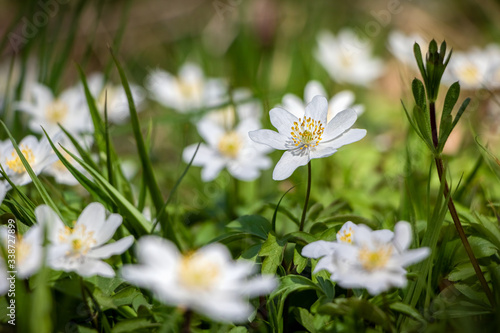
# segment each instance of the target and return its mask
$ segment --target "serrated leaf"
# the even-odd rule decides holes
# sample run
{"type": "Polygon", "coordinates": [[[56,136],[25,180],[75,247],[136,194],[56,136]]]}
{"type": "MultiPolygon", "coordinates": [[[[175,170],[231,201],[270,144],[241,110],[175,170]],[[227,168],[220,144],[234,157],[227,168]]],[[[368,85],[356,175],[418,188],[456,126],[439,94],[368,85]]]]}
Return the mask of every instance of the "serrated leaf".
{"type": "Polygon", "coordinates": [[[279,242],[273,232],[269,232],[267,240],[263,243],[258,255],[265,257],[262,263],[262,274],[275,274],[277,269],[281,264],[283,259],[284,244],[283,242],[279,242]]]}
{"type": "Polygon", "coordinates": [[[307,265],[308,261],[309,260],[301,255],[302,246],[297,245],[294,249],[293,258],[293,262],[296,267],[295,268],[296,270],[300,275],[307,265]]]}

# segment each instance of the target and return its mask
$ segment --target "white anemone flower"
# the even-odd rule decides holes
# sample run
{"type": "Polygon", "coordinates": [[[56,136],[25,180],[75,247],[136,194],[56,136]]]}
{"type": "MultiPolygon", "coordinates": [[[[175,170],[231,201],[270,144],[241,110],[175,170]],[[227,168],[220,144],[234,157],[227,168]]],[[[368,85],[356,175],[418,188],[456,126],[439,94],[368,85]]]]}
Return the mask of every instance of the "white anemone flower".
{"type": "MultiPolygon", "coordinates": [[[[319,95],[328,98],[328,96],[324,88],[320,82],[314,80],[308,82],[304,90],[304,99],[302,100],[297,96],[293,94],[287,94],[283,97],[282,102],[283,107],[295,116],[299,118],[304,114],[306,105],[311,102],[314,97],[319,95]]],[[[328,106],[328,110],[327,121],[329,121],[340,112],[346,109],[351,108],[355,110],[358,116],[364,112],[364,106],[359,104],[353,105],[355,98],[355,96],[353,92],[349,90],[344,90],[334,95],[329,101],[328,106]]]]}
{"type": "MultiPolygon", "coordinates": [[[[252,181],[259,177],[261,170],[268,169],[271,165],[271,159],[265,155],[270,149],[266,146],[258,144],[249,139],[248,132],[261,128],[260,123],[254,119],[249,118],[243,120],[232,130],[228,130],[219,124],[209,119],[203,119],[197,125],[198,132],[207,144],[201,144],[197,153],[193,161],[193,165],[203,167],[201,175],[203,181],[207,182],[215,179],[223,168],[227,168],[228,172],[235,178],[246,181],[252,181]]],[[[197,146],[196,143],[185,148],[183,154],[183,158],[186,163],[192,159],[197,146]]]]}
{"type": "Polygon", "coordinates": [[[393,31],[388,35],[387,47],[392,54],[403,64],[408,66],[415,70],[419,70],[414,56],[413,48],[415,43],[419,44],[421,48],[425,49],[428,44],[418,33],[414,33],[407,35],[399,31],[393,31]]]}
{"type": "Polygon", "coordinates": [[[382,60],[372,56],[372,46],[367,40],[363,40],[353,31],[349,29],[343,29],[335,36],[327,31],[321,32],[318,36],[318,47],[315,52],[315,56],[319,63],[323,66],[330,76],[333,81],[340,83],[350,83],[352,84],[366,86],[377,78],[382,74],[384,65],[382,60]]]}
{"type": "MultiPolygon", "coordinates": [[[[115,85],[105,82],[104,76],[100,73],[93,73],[88,78],[88,84],[90,92],[94,97],[96,102],[96,106],[101,115],[104,117],[105,103],[109,123],[120,124],[126,122],[130,115],[129,104],[125,91],[122,85],[115,85]]],[[[142,107],[145,97],[145,93],[143,89],[137,85],[129,83],[132,96],[137,112],[142,111],[142,107]]]]}
{"type": "Polygon", "coordinates": [[[15,270],[18,278],[25,279],[38,272],[43,262],[43,228],[39,225],[34,225],[22,235],[18,234],[10,234],[7,227],[4,226],[0,227],[0,233],[3,245],[7,250],[9,244],[11,244],[9,235],[13,235],[15,238],[15,270]]]}
{"type": "MultiPolygon", "coordinates": [[[[18,145],[23,155],[33,170],[36,175],[40,174],[46,167],[57,160],[57,156],[53,152],[48,140],[44,137],[39,141],[36,137],[30,135],[23,138],[18,145]]],[[[2,145],[0,155],[0,163],[3,167],[7,175],[14,184],[20,186],[25,185],[31,182],[31,179],[16,151],[14,147],[10,142],[9,144],[2,145]]]]}
{"type": "Polygon", "coordinates": [[[58,216],[49,206],[41,205],[34,210],[38,222],[42,225],[47,225],[48,233],[48,239],[50,243],[47,260],[49,266],[54,269],[69,272],[73,271],[82,276],[89,276],[98,275],[106,277],[114,277],[115,273],[112,267],[102,260],[124,252],[131,246],[134,240],[131,235],[114,242],[106,244],[112,237],[122,222],[122,217],[117,214],[112,214],[106,219],[105,207],[99,203],[91,203],[85,208],[72,228],[65,226],[58,216]]]}
{"type": "Polygon", "coordinates": [[[214,243],[193,252],[182,255],[171,242],[156,236],[145,236],[139,240],[136,248],[139,265],[124,265],[121,274],[124,279],[137,286],[153,291],[157,299],[166,304],[188,308],[205,315],[217,321],[242,322],[247,321],[253,310],[247,298],[267,294],[276,288],[277,282],[273,276],[254,276],[255,268],[252,263],[244,261],[234,261],[226,247],[220,244],[214,243]]]}
{"type": "Polygon", "coordinates": [[[221,104],[227,101],[227,85],[224,80],[220,79],[206,78],[203,73],[200,67],[192,63],[186,63],[180,69],[177,77],[161,69],[157,69],[151,72],[146,81],[146,86],[149,91],[152,98],[165,107],[173,109],[181,113],[186,113],[216,106],[221,104]]]}
{"type": "Polygon", "coordinates": [[[62,125],[68,132],[75,134],[89,132],[93,132],[93,124],[89,113],[85,106],[86,105],[83,93],[78,87],[69,88],[64,91],[56,98],[48,87],[39,83],[35,83],[31,89],[32,101],[20,101],[16,103],[16,108],[21,111],[28,113],[32,116],[28,123],[30,128],[33,132],[43,134],[42,126],[49,135],[53,135],[60,131],[58,124],[62,125]]]}
{"type": "Polygon", "coordinates": [[[324,96],[315,96],[305,109],[304,113],[299,117],[279,107],[270,110],[270,121],[279,132],[264,129],[250,132],[249,136],[253,141],[267,145],[275,149],[286,150],[273,171],[273,180],[283,180],[291,176],[295,169],[306,164],[312,159],[327,157],[332,155],[342,146],[361,140],[367,134],[365,129],[350,129],[358,117],[354,109],[346,109],[335,116],[331,121],[327,122],[328,102],[324,96]]]}
{"type": "Polygon", "coordinates": [[[401,221],[396,224],[394,233],[387,230],[373,231],[365,225],[358,225],[353,240],[352,244],[339,242],[335,247],[334,251],[322,258],[318,264],[316,270],[325,269],[331,273],[331,279],[344,288],[366,288],[370,294],[376,295],[388,290],[392,287],[403,288],[407,285],[406,271],[405,267],[425,259],[430,253],[430,248],[423,248],[408,250],[412,236],[411,225],[407,222],[401,221]]]}

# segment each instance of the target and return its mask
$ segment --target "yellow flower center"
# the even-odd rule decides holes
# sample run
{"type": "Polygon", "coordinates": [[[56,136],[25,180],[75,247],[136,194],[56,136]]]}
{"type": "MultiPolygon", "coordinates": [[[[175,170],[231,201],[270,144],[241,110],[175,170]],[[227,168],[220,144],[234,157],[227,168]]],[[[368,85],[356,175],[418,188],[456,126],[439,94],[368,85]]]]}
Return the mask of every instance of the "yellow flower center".
{"type": "Polygon", "coordinates": [[[479,76],[479,71],[477,67],[471,64],[470,64],[458,70],[458,76],[466,83],[470,84],[474,84],[479,82],[481,78],[479,76]]]}
{"type": "Polygon", "coordinates": [[[369,249],[366,247],[361,248],[359,252],[359,259],[364,269],[371,271],[385,267],[391,256],[392,252],[392,245],[382,245],[373,250],[369,249]]]}
{"type": "MultiPolygon", "coordinates": [[[[7,166],[12,170],[17,173],[20,174],[24,173],[26,170],[22,162],[15,149],[13,149],[11,155],[11,159],[6,161],[7,166]]],[[[30,165],[33,165],[35,161],[35,157],[32,150],[28,147],[24,145],[22,145],[19,147],[23,155],[30,165]]]]}
{"type": "Polygon", "coordinates": [[[68,107],[67,103],[64,102],[56,99],[56,100],[47,106],[46,111],[46,118],[51,122],[55,124],[62,122],[66,117],[67,116],[69,107],[68,107]]]}
{"type": "Polygon", "coordinates": [[[227,157],[232,158],[236,158],[243,145],[243,141],[240,135],[236,131],[232,131],[223,135],[220,140],[218,144],[218,149],[221,154],[227,157]]]}
{"type": "Polygon", "coordinates": [[[210,290],[220,275],[219,267],[212,262],[205,259],[200,255],[195,253],[188,253],[182,257],[179,267],[179,280],[180,284],[187,288],[202,291],[210,290]]]}
{"type": "Polygon", "coordinates": [[[352,58],[345,54],[342,54],[340,59],[343,67],[348,68],[352,66],[353,65],[353,61],[352,58]]]}
{"type": "Polygon", "coordinates": [[[348,228],[342,232],[341,231],[343,230],[339,230],[337,233],[337,240],[342,242],[351,244],[354,233],[354,232],[352,229],[352,227],[350,227],[348,228]]]}
{"type": "Polygon", "coordinates": [[[97,107],[100,112],[104,114],[105,105],[108,113],[112,110],[111,104],[114,102],[111,102],[115,99],[118,93],[118,89],[108,84],[102,90],[96,102],[97,103],[97,107]]]}
{"type": "Polygon", "coordinates": [[[16,255],[17,263],[18,265],[22,265],[31,252],[31,246],[28,242],[24,241],[22,235],[17,235],[16,255]]]}
{"type": "Polygon", "coordinates": [[[196,98],[198,98],[202,93],[203,88],[203,84],[200,80],[193,82],[189,81],[180,79],[177,79],[178,87],[179,90],[182,96],[187,99],[196,98]]]}
{"type": "Polygon", "coordinates": [[[64,243],[69,243],[71,246],[71,250],[66,254],[69,255],[78,256],[87,254],[92,247],[97,243],[94,237],[94,231],[88,231],[84,225],[79,225],[74,228],[66,227],[60,231],[58,236],[60,241],[64,243]]]}
{"type": "Polygon", "coordinates": [[[296,147],[300,147],[300,149],[317,146],[322,139],[322,135],[324,131],[323,125],[321,121],[312,119],[310,116],[309,118],[299,119],[299,123],[295,122],[291,128],[291,134],[293,142],[296,147]]]}

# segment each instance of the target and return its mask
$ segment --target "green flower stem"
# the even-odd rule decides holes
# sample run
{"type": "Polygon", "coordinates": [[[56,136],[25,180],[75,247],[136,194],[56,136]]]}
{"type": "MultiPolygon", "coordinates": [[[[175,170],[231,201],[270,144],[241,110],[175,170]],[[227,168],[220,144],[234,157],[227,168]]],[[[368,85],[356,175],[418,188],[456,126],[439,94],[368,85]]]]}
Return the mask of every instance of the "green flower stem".
{"type": "Polygon", "coordinates": [[[308,164],[308,182],[307,186],[306,195],[304,206],[300,223],[299,231],[303,231],[308,204],[310,195],[311,183],[311,161],[309,161],[308,164]]]}
{"type": "MultiPolygon", "coordinates": [[[[445,198],[449,197],[448,204],[448,209],[452,218],[462,243],[475,271],[476,275],[480,282],[482,287],[486,294],[491,305],[495,307],[495,299],[491,290],[487,282],[471,247],[464,230],[455,207],[454,202],[450,193],[446,178],[444,174],[445,173],[443,161],[440,156],[436,155],[435,158],[435,162],[437,169],[439,178],[441,182],[444,182],[444,190],[443,194],[445,198]]],[[[437,150],[438,144],[438,138],[435,111],[435,102],[429,102],[432,137],[434,146],[437,150]]]]}

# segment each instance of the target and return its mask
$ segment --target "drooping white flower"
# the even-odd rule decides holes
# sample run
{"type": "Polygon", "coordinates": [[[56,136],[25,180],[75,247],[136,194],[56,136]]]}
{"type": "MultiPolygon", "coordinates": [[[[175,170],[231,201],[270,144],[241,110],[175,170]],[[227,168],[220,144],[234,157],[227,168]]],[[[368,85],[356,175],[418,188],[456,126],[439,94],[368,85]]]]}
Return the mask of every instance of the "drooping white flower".
{"type": "MultiPolygon", "coordinates": [[[[34,136],[30,135],[23,138],[18,145],[23,155],[24,156],[36,175],[40,174],[46,167],[57,160],[57,156],[53,152],[48,140],[44,137],[39,141],[34,136]]],[[[25,168],[14,147],[9,141],[8,143],[1,145],[0,158],[0,163],[3,167],[7,175],[14,184],[20,186],[25,185],[31,182],[31,179],[25,168]]]]}
{"type": "Polygon", "coordinates": [[[407,35],[399,31],[393,31],[388,35],[387,47],[392,54],[403,64],[409,66],[415,70],[419,70],[415,58],[413,48],[414,50],[414,44],[418,43],[423,50],[428,45],[422,37],[418,34],[414,33],[407,35]]]}
{"type": "Polygon", "coordinates": [[[186,113],[216,106],[224,103],[227,99],[227,84],[221,79],[206,78],[203,73],[200,67],[192,63],[186,63],[180,69],[177,77],[163,70],[158,69],[151,72],[146,81],[146,86],[150,93],[152,98],[165,107],[171,108],[181,113],[186,113]]]}
{"type": "Polygon", "coordinates": [[[361,140],[367,134],[365,129],[350,129],[358,117],[354,109],[346,109],[335,116],[331,121],[327,122],[328,102],[324,96],[316,96],[306,107],[303,115],[299,117],[279,107],[270,110],[270,121],[279,132],[264,129],[250,132],[249,136],[253,141],[267,145],[275,149],[286,150],[273,171],[273,180],[280,180],[286,179],[294,172],[297,167],[305,165],[312,159],[327,157],[333,155],[341,146],[361,140]]]}
{"type": "MultiPolygon", "coordinates": [[[[129,103],[124,89],[122,85],[114,85],[108,82],[105,82],[104,76],[100,73],[94,73],[89,76],[87,80],[89,89],[91,93],[95,98],[96,106],[102,117],[104,117],[105,103],[109,122],[119,124],[123,123],[130,117],[129,103]]],[[[137,112],[142,111],[142,107],[145,97],[145,93],[143,89],[137,85],[129,83],[132,96],[137,112]]]]}
{"type": "Polygon", "coordinates": [[[78,87],[71,87],[62,92],[58,97],[54,97],[52,91],[46,86],[37,82],[31,89],[32,101],[20,101],[16,103],[16,108],[31,115],[29,122],[29,127],[33,132],[43,134],[42,126],[46,130],[49,135],[53,135],[60,131],[58,123],[71,133],[76,134],[94,131],[89,112],[86,108],[84,96],[78,87]]]}
{"type": "Polygon", "coordinates": [[[325,246],[313,243],[304,248],[303,255],[307,256],[316,249],[315,254],[324,255],[317,264],[315,271],[326,270],[332,274],[330,278],[344,288],[366,288],[370,294],[375,295],[394,287],[403,288],[407,283],[405,267],[425,259],[430,253],[430,248],[423,248],[408,250],[410,245],[412,233],[410,223],[401,221],[396,224],[394,233],[387,230],[373,231],[365,225],[358,225],[351,243],[339,242],[325,250],[325,246]]]}
{"type": "Polygon", "coordinates": [[[318,47],[315,52],[315,56],[319,63],[323,66],[330,76],[333,81],[340,83],[348,83],[366,86],[380,76],[383,71],[383,61],[372,56],[372,46],[369,41],[360,39],[358,35],[353,31],[349,29],[343,29],[335,36],[327,31],[321,32],[318,36],[318,47]]]}
{"type": "Polygon", "coordinates": [[[171,242],[156,236],[145,236],[138,241],[137,250],[138,265],[124,265],[121,274],[123,278],[131,283],[140,287],[150,289],[161,302],[176,306],[186,307],[218,321],[242,322],[248,319],[253,310],[246,298],[270,293],[277,285],[276,278],[269,276],[258,276],[250,278],[255,272],[253,264],[243,261],[233,261],[229,252],[225,246],[216,243],[208,245],[194,252],[182,255],[171,242]]]}
{"type": "Polygon", "coordinates": [[[39,225],[34,225],[22,235],[19,234],[9,233],[8,228],[4,226],[0,227],[0,236],[4,247],[7,251],[9,244],[14,245],[15,253],[15,270],[18,278],[25,279],[36,273],[42,265],[43,259],[43,228],[39,225]],[[11,243],[14,238],[15,244],[11,243]]]}
{"type": "Polygon", "coordinates": [[[113,236],[115,232],[122,222],[122,217],[117,214],[111,214],[107,219],[104,206],[99,203],[91,203],[85,208],[72,228],[65,226],[58,216],[49,206],[43,205],[36,208],[35,213],[38,223],[47,226],[48,232],[47,236],[50,243],[47,260],[49,266],[54,269],[68,272],[72,271],[82,276],[89,276],[98,275],[108,277],[114,277],[115,273],[112,267],[102,260],[121,253],[128,249],[134,241],[133,236],[128,236],[114,242],[106,244],[113,236]]]}
{"type": "MultiPolygon", "coordinates": [[[[282,100],[283,107],[298,118],[302,117],[305,111],[306,105],[311,102],[314,97],[319,95],[328,98],[327,94],[321,83],[315,80],[308,82],[304,90],[304,100],[293,94],[286,94],[282,100]]],[[[355,98],[355,96],[353,92],[349,90],[344,90],[334,95],[329,101],[328,106],[328,110],[327,121],[329,121],[340,112],[346,109],[351,108],[355,110],[358,116],[364,112],[364,106],[359,104],[353,105],[355,98]]]]}
{"type": "MultiPolygon", "coordinates": [[[[249,139],[248,132],[261,128],[260,123],[254,119],[249,118],[243,120],[233,129],[228,130],[219,124],[209,119],[203,119],[197,125],[198,131],[207,144],[201,144],[192,165],[204,167],[201,174],[203,181],[210,181],[216,178],[223,168],[227,168],[228,172],[234,177],[241,180],[248,181],[254,180],[260,175],[260,171],[271,167],[271,159],[265,155],[269,150],[268,146],[259,145],[249,139]]],[[[183,158],[185,162],[189,162],[193,156],[197,146],[197,144],[186,147],[183,153],[183,158]]]]}

